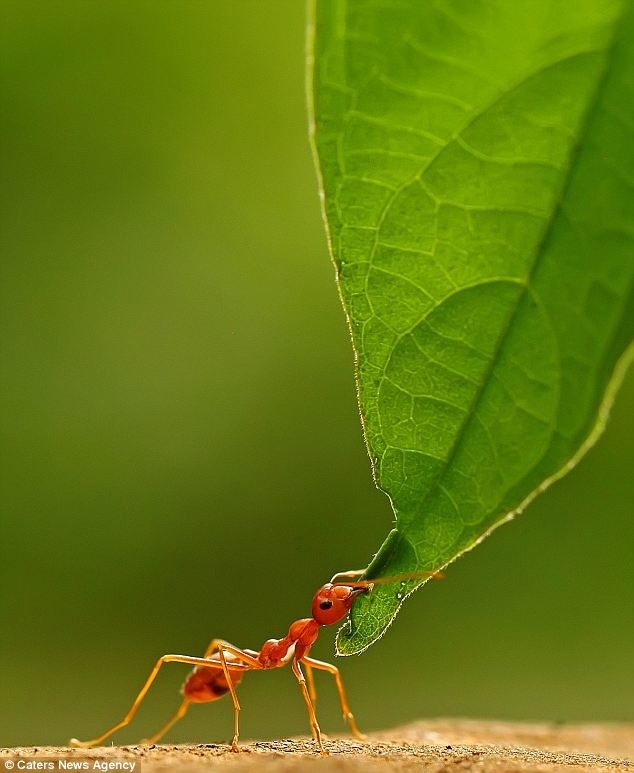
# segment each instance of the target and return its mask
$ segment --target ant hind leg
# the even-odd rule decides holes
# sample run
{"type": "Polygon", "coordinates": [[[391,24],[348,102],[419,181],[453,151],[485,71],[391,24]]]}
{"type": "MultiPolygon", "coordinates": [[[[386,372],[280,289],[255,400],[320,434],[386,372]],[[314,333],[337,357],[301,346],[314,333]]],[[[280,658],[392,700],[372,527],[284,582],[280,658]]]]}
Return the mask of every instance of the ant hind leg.
{"type": "Polygon", "coordinates": [[[185,716],[189,707],[192,703],[188,698],[184,698],[175,714],[153,735],[141,741],[142,744],[153,744],[158,743],[163,736],[181,719],[185,716]]]}
{"type": "Polygon", "coordinates": [[[123,719],[100,735],[95,738],[88,741],[81,741],[73,737],[69,743],[72,746],[80,748],[88,748],[99,745],[107,738],[120,729],[128,725],[138,710],[139,707],[145,697],[163,664],[171,662],[181,663],[196,666],[207,666],[209,662],[205,658],[171,654],[162,656],[156,663],[127,713],[123,719]]]}

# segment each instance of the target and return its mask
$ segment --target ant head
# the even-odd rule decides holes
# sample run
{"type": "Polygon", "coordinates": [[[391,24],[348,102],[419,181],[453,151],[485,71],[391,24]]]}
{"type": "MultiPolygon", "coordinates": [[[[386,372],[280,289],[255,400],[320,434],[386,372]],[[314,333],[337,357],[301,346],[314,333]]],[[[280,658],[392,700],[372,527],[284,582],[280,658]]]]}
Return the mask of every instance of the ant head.
{"type": "Polygon", "coordinates": [[[317,623],[323,626],[333,624],[343,619],[350,610],[355,600],[359,595],[368,593],[371,588],[366,585],[360,587],[353,585],[327,583],[320,588],[315,595],[312,602],[312,616],[317,623]]]}
{"type": "Polygon", "coordinates": [[[343,619],[350,610],[356,598],[360,595],[370,593],[376,585],[392,584],[398,582],[404,583],[410,580],[425,579],[442,579],[444,576],[441,570],[433,571],[419,571],[387,577],[354,580],[353,582],[337,582],[336,578],[343,575],[349,575],[358,573],[342,573],[333,577],[333,581],[322,586],[313,597],[312,606],[312,617],[318,624],[323,626],[333,624],[343,619]]]}

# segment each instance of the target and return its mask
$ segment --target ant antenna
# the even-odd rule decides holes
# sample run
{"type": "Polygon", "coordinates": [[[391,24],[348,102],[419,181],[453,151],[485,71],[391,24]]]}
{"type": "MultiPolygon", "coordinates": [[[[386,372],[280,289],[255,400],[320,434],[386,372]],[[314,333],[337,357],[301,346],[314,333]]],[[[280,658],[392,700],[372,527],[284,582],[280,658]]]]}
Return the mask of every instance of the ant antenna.
{"type": "Polygon", "coordinates": [[[375,579],[364,579],[349,581],[336,581],[333,585],[346,585],[354,587],[367,588],[371,588],[377,585],[383,585],[417,579],[431,579],[440,580],[444,578],[444,573],[439,570],[434,571],[421,571],[401,574],[388,577],[384,577],[375,579]]]}

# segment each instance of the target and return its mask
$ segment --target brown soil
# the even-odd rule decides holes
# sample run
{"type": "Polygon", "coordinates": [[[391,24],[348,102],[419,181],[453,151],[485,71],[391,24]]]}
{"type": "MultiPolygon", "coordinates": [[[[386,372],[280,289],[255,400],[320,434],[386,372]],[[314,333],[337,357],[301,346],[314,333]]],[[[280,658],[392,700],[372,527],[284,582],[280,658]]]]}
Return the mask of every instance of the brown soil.
{"type": "Polygon", "coordinates": [[[331,755],[325,758],[316,753],[313,742],[305,739],[244,743],[238,755],[221,745],[112,746],[90,750],[81,750],[64,747],[24,747],[0,750],[0,773],[4,772],[6,759],[17,761],[18,756],[42,759],[64,756],[77,760],[135,760],[142,765],[135,767],[136,773],[198,773],[213,767],[225,767],[233,773],[255,770],[264,772],[305,770],[326,773],[391,771],[480,772],[510,773],[532,771],[547,773],[593,771],[634,773],[634,725],[573,725],[529,724],[468,720],[425,720],[388,731],[371,734],[366,743],[331,737],[325,742],[331,755]]]}

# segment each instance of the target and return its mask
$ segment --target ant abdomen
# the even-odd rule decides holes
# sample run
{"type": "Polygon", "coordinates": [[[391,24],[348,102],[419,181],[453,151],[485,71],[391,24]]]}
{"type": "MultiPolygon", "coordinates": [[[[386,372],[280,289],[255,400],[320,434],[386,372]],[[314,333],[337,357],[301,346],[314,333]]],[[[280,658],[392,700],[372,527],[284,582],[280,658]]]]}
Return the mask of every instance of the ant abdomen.
{"type": "MultiPolygon", "coordinates": [[[[231,690],[221,664],[214,657],[209,667],[197,666],[190,674],[183,685],[182,692],[185,697],[192,702],[201,703],[217,700],[227,694],[231,690]]],[[[232,671],[231,676],[234,687],[242,680],[243,675],[242,671],[232,671]]],[[[231,653],[226,652],[225,657],[226,663],[233,663],[238,662],[237,658],[231,653]]]]}

